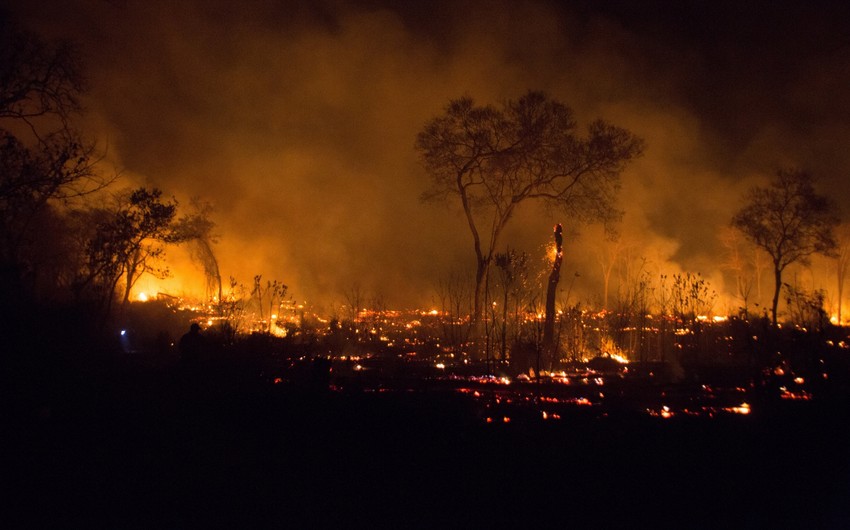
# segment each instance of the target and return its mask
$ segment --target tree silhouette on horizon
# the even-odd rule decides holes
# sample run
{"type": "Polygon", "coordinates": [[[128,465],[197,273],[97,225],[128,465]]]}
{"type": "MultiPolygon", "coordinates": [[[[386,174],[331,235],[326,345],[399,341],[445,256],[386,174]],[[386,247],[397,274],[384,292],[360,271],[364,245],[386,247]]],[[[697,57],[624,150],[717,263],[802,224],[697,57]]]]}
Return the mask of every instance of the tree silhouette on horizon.
{"type": "Polygon", "coordinates": [[[750,241],[769,255],[773,263],[774,281],[774,292],[772,300],[772,323],[776,327],[778,302],[782,284],[782,272],[793,263],[808,264],[812,254],[832,255],[836,247],[834,229],[838,224],[834,205],[827,197],[817,193],[814,186],[816,180],[808,173],[801,170],[779,170],[766,187],[756,186],[748,191],[745,205],[733,216],[732,225],[743,233],[750,241]]]}
{"type": "Polygon", "coordinates": [[[569,107],[541,92],[529,91],[517,100],[510,100],[499,106],[477,105],[470,96],[452,100],[441,115],[429,120],[416,138],[416,148],[431,179],[431,186],[422,196],[425,201],[446,201],[454,197],[460,201],[473,241],[476,263],[474,314],[476,320],[481,317],[483,291],[489,267],[497,251],[503,231],[521,204],[532,201],[540,201],[566,215],[571,222],[601,222],[609,226],[621,218],[621,212],[615,207],[620,175],[630,161],[643,154],[644,142],[627,130],[600,120],[593,121],[581,132],[569,107]]]}

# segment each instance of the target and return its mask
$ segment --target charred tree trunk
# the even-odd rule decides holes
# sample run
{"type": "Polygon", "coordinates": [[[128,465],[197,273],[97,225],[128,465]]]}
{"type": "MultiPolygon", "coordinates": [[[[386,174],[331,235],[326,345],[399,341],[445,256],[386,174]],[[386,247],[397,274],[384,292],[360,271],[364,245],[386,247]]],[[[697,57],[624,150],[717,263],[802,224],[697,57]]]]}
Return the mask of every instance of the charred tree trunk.
{"type": "Polygon", "coordinates": [[[778,304],[781,288],[782,282],[781,277],[782,273],[782,269],[779,264],[775,264],[774,269],[774,276],[775,284],[774,293],[772,301],[772,323],[775,328],[778,320],[777,318],[778,304]]]}
{"type": "Polygon", "coordinates": [[[485,283],[488,271],[489,263],[485,258],[479,256],[477,259],[476,268],[473,314],[473,321],[476,327],[481,320],[483,311],[482,296],[483,298],[486,287],[485,283]]]}
{"type": "Polygon", "coordinates": [[[553,266],[548,281],[545,308],[545,314],[542,349],[544,354],[550,361],[554,359],[555,349],[554,332],[555,310],[555,303],[558,284],[560,280],[560,271],[562,260],[562,226],[558,223],[554,229],[554,235],[556,246],[556,254],[553,262],[553,266]]]}
{"type": "Polygon", "coordinates": [[[507,331],[508,299],[508,290],[506,287],[504,291],[502,314],[501,342],[500,349],[500,360],[504,363],[507,358],[506,351],[507,353],[507,331]]]}

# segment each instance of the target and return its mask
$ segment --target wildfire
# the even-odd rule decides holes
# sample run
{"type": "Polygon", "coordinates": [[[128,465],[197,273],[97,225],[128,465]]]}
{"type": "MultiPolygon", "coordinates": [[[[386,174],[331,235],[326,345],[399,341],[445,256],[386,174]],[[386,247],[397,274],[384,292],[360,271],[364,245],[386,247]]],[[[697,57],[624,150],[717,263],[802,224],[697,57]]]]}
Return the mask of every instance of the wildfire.
{"type": "Polygon", "coordinates": [[[739,414],[745,415],[750,414],[751,410],[750,405],[745,402],[740,405],[734,407],[730,407],[726,409],[727,411],[739,414]]]}
{"type": "Polygon", "coordinates": [[[547,259],[549,262],[553,262],[558,256],[557,248],[555,244],[554,243],[547,246],[546,251],[547,259]]]}
{"type": "Polygon", "coordinates": [[[611,353],[610,352],[609,357],[614,360],[621,364],[628,364],[629,360],[623,356],[615,353],[611,353]]]}

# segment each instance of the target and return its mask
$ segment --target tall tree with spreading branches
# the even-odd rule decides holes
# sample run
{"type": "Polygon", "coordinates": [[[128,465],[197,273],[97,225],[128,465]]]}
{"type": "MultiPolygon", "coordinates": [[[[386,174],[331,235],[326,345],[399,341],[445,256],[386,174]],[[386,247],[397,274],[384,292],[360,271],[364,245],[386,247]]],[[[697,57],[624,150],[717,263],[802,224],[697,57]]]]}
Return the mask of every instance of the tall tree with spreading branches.
{"type": "Polygon", "coordinates": [[[792,263],[808,264],[812,255],[817,254],[832,256],[836,247],[834,229],[839,223],[833,203],[825,196],[818,194],[815,189],[815,180],[809,173],[799,170],[780,170],[766,187],[756,186],[748,191],[746,205],[733,216],[732,225],[743,233],[750,241],[769,255],[773,263],[774,281],[774,292],[772,300],[772,324],[777,325],[777,312],[783,272],[792,263]]]}
{"type": "Polygon", "coordinates": [[[628,163],[642,153],[645,143],[630,132],[600,120],[593,121],[582,134],[570,108],[540,92],[530,91],[517,100],[509,100],[499,107],[478,105],[469,97],[452,100],[441,115],[428,121],[417,137],[416,145],[432,184],[422,197],[427,201],[459,200],[472,236],[476,262],[474,318],[481,317],[483,291],[489,267],[497,251],[501,235],[521,203],[539,201],[566,214],[572,221],[613,223],[622,217],[615,204],[621,174],[628,163]]]}

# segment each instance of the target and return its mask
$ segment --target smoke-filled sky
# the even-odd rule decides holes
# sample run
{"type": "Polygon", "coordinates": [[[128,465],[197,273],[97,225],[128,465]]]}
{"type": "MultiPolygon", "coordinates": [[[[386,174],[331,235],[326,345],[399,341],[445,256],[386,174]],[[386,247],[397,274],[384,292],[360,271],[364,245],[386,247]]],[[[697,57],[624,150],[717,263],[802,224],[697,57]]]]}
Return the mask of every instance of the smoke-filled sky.
{"type": "MultiPolygon", "coordinates": [[[[740,205],[745,189],[784,168],[805,168],[820,178],[823,189],[842,206],[850,193],[850,4],[816,2],[510,1],[444,0],[403,2],[324,0],[302,1],[0,0],[0,4],[20,25],[49,37],[75,40],[84,55],[89,82],[85,130],[109,149],[109,159],[131,184],[155,185],[184,202],[196,195],[215,204],[222,274],[249,283],[255,274],[287,283],[296,299],[331,304],[355,284],[396,307],[430,306],[437,281],[451,270],[471,271],[474,260],[469,232],[457,204],[437,206],[418,201],[428,182],[414,147],[415,135],[454,98],[467,95],[484,104],[517,98],[529,89],[542,90],[573,108],[580,123],[599,117],[628,128],[648,142],[645,155],[624,172],[620,207],[626,212],[621,237],[660,271],[699,271],[721,291],[718,233],[740,205]]],[[[567,239],[564,269],[579,272],[572,295],[590,300],[599,291],[598,234],[582,227],[582,235],[567,239]]],[[[539,254],[556,221],[571,227],[571,220],[527,206],[512,222],[502,244],[539,254]]]]}

